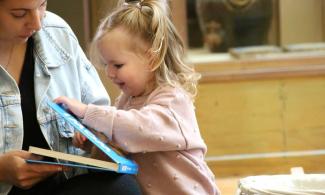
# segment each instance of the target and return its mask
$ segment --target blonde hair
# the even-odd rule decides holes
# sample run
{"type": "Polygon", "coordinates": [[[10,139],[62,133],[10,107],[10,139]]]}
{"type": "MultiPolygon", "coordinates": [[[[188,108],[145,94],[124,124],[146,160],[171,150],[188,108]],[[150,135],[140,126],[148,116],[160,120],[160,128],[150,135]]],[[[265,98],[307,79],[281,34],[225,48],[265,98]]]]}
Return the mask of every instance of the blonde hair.
{"type": "Polygon", "coordinates": [[[103,61],[98,48],[98,43],[103,36],[117,27],[122,27],[127,30],[130,34],[139,36],[139,38],[149,44],[150,48],[147,52],[150,53],[152,65],[154,65],[152,70],[155,74],[156,81],[158,85],[162,85],[167,84],[173,86],[181,86],[193,99],[197,92],[197,83],[200,77],[200,74],[196,73],[193,67],[184,62],[184,45],[179,35],[170,18],[170,12],[167,0],[150,0],[132,1],[119,1],[118,7],[107,17],[102,21],[98,28],[90,47],[90,58],[95,65],[103,65],[103,61]]]}

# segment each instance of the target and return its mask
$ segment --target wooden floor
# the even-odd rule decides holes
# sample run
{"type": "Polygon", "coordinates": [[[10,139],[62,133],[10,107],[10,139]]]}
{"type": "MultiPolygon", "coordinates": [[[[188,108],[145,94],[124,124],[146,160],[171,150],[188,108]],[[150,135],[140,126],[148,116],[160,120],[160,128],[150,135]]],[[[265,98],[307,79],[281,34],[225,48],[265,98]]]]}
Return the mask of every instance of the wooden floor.
{"type": "Polygon", "coordinates": [[[217,178],[217,184],[220,190],[222,195],[235,195],[237,190],[238,182],[240,178],[236,177],[230,177],[226,178],[217,178]]]}

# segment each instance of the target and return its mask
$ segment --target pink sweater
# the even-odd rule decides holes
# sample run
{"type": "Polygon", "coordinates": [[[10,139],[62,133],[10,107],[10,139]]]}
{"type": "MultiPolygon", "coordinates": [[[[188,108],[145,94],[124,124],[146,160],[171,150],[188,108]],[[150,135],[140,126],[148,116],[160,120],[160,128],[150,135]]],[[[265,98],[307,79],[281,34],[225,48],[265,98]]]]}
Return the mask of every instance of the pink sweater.
{"type": "Polygon", "coordinates": [[[213,174],[208,167],[204,159],[207,148],[200,134],[195,114],[193,103],[182,89],[169,87],[168,86],[156,88],[150,95],[136,98],[127,97],[122,95],[117,103],[117,107],[108,107],[89,105],[84,118],[83,123],[96,130],[105,134],[110,141],[131,154],[132,159],[136,161],[139,166],[139,171],[137,179],[142,188],[144,194],[163,195],[173,195],[194,194],[203,195],[207,194],[212,195],[219,194],[213,174]]]}

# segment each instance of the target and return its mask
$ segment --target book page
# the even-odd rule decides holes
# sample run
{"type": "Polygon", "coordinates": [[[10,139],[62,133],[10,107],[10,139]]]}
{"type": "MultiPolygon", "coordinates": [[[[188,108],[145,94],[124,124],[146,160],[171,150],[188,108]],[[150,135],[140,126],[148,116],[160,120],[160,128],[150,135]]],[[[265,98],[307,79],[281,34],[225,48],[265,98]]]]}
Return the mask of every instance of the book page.
{"type": "Polygon", "coordinates": [[[29,148],[29,152],[39,155],[53,158],[58,159],[64,160],[72,162],[81,163],[81,164],[95,166],[103,168],[117,171],[118,169],[118,165],[114,163],[100,160],[94,159],[76,155],[68,154],[51,150],[44,149],[31,146],[29,148]]]}

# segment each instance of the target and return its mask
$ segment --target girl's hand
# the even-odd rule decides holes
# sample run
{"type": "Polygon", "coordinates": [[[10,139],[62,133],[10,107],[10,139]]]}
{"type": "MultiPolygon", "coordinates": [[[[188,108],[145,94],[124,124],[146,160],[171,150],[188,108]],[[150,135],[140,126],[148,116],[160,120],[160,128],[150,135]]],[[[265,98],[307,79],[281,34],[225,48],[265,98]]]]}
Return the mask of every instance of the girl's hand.
{"type": "Polygon", "coordinates": [[[26,163],[25,159],[41,160],[42,157],[32,154],[26,151],[20,150],[22,151],[14,151],[8,152],[0,156],[0,182],[9,183],[23,189],[28,189],[35,185],[35,184],[56,173],[65,170],[64,166],[56,165],[40,164],[36,164],[26,163]]]}
{"type": "Polygon", "coordinates": [[[93,144],[84,136],[80,133],[79,132],[75,132],[74,136],[72,140],[73,145],[76,147],[80,148],[85,151],[89,153],[91,152],[93,144]]]}
{"type": "Polygon", "coordinates": [[[85,113],[87,109],[87,105],[82,103],[81,102],[74,99],[69,98],[64,96],[62,96],[57,98],[53,101],[56,103],[61,103],[65,105],[69,111],[70,111],[79,118],[84,118],[85,113]]]}
{"type": "MultiPolygon", "coordinates": [[[[93,132],[101,141],[107,145],[113,150],[117,153],[122,156],[126,156],[127,153],[124,152],[119,148],[111,142],[108,139],[104,134],[99,132],[94,132],[93,130],[93,132]]],[[[93,146],[91,151],[91,155],[94,159],[95,158],[102,160],[106,160],[110,158],[102,152],[102,151],[95,146],[93,146]]]]}

